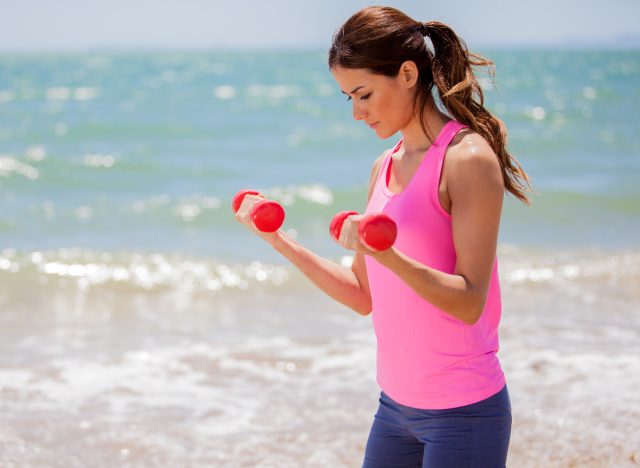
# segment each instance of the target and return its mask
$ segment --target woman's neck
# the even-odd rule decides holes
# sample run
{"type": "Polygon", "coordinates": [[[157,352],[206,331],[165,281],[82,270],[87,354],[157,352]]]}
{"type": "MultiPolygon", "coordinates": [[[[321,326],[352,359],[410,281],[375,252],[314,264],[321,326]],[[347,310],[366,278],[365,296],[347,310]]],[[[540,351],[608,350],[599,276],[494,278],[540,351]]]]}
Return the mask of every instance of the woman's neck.
{"type": "Polygon", "coordinates": [[[403,153],[409,156],[416,154],[423,154],[431,145],[445,124],[451,119],[435,107],[433,100],[429,100],[423,111],[425,126],[431,140],[425,134],[420,122],[419,114],[416,113],[407,126],[401,130],[403,141],[403,153]]]}

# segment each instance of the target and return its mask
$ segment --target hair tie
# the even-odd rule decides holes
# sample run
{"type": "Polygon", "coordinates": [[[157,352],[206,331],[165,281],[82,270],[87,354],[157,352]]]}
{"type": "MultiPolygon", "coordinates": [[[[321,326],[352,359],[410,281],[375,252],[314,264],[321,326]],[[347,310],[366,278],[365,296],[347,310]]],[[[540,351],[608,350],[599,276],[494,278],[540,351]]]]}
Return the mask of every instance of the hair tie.
{"type": "Polygon", "coordinates": [[[419,26],[418,27],[418,31],[422,34],[423,38],[425,36],[429,36],[429,32],[427,27],[426,24],[422,23],[421,22],[419,26]]]}

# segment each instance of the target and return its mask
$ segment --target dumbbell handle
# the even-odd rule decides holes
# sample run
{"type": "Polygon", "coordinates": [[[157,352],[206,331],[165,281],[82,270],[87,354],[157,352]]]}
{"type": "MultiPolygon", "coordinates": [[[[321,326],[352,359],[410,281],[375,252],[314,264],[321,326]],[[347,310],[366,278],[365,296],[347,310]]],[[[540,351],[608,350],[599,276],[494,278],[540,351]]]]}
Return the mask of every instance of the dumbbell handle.
{"type": "MultiPolygon", "coordinates": [[[[397,235],[397,227],[394,221],[388,215],[381,213],[371,213],[363,217],[359,223],[359,234],[361,241],[373,248],[380,251],[390,248],[395,242],[397,235]]],[[[342,211],[333,218],[330,225],[330,233],[335,240],[339,239],[344,222],[350,216],[359,214],[354,211],[342,211]]]]}
{"type": "Polygon", "coordinates": [[[254,190],[242,190],[233,197],[232,206],[234,213],[239,210],[246,196],[251,196],[263,198],[262,200],[255,202],[251,209],[250,216],[256,228],[262,232],[273,232],[278,230],[283,223],[285,215],[284,210],[281,205],[274,201],[265,199],[260,193],[254,190]]]}

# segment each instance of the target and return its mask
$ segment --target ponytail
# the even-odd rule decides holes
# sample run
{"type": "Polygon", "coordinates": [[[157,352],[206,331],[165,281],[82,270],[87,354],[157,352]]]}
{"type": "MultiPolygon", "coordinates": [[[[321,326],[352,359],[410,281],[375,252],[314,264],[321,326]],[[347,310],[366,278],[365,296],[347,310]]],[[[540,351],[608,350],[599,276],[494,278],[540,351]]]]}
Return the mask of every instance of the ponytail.
{"type": "MultiPolygon", "coordinates": [[[[479,55],[469,52],[463,40],[457,36],[453,30],[443,23],[433,21],[426,23],[419,23],[419,30],[430,39],[433,46],[433,53],[429,53],[431,60],[429,90],[435,84],[440,101],[450,115],[456,120],[467,125],[486,140],[498,157],[506,190],[511,193],[526,204],[531,203],[525,192],[531,188],[528,176],[516,159],[507,149],[507,132],[503,121],[488,111],[484,106],[484,98],[482,89],[475,76],[472,67],[485,67],[493,81],[495,70],[493,62],[479,55]]],[[[422,96],[420,109],[424,108],[428,96],[422,96]]],[[[426,134],[423,113],[420,113],[421,125],[426,134]]]]}

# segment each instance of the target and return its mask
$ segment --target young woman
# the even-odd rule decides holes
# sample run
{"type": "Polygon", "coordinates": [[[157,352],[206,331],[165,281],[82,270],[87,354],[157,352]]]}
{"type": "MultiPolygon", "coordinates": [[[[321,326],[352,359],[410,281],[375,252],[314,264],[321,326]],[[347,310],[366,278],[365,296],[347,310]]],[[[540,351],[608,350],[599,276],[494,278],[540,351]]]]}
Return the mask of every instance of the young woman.
{"type": "Polygon", "coordinates": [[[265,239],[328,295],[363,315],[372,314],[377,341],[377,379],[382,392],[366,448],[364,467],[424,466],[429,467],[505,467],[511,428],[511,410],[505,379],[497,357],[501,306],[496,250],[504,190],[526,202],[527,175],[506,148],[506,131],[500,121],[483,107],[483,93],[473,73],[473,67],[490,67],[493,63],[467,51],[466,46],[448,26],[437,22],[420,23],[391,7],[368,7],[356,13],[336,32],[329,54],[329,67],[342,92],[352,101],[354,118],[367,124],[382,139],[400,132],[403,138],[374,162],[370,177],[367,213],[386,212],[398,225],[398,237],[392,248],[378,252],[362,242],[357,233],[360,216],[352,216],[344,226],[339,243],[355,252],[351,269],[321,258],[288,237],[284,232],[260,233],[240,210],[237,218],[265,239]]]}

